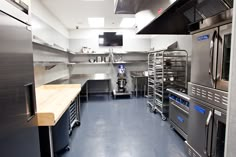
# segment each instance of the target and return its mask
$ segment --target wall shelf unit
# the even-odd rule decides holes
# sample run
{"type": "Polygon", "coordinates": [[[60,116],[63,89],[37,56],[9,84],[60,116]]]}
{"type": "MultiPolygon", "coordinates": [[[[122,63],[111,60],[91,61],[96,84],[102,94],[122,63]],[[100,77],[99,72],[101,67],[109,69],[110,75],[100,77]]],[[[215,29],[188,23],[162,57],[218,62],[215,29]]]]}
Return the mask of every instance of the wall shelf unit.
{"type": "Polygon", "coordinates": [[[111,53],[107,52],[101,53],[103,52],[95,53],[84,53],[78,52],[80,53],[76,52],[71,54],[76,55],[109,55],[111,53]]]}
{"type": "Polygon", "coordinates": [[[142,63],[146,63],[149,61],[145,60],[128,60],[126,61],[114,62],[111,64],[131,64],[142,63]]]}
{"type": "Polygon", "coordinates": [[[69,62],[74,63],[74,65],[108,65],[127,64],[147,64],[148,62],[148,52],[146,51],[128,51],[126,52],[116,52],[90,53],[80,53],[70,54],[69,57],[69,62]],[[109,57],[110,62],[97,62],[91,63],[93,62],[89,62],[90,59],[95,60],[97,56],[104,57],[109,57]]]}
{"type": "Polygon", "coordinates": [[[34,66],[41,66],[45,67],[45,70],[50,70],[58,65],[70,65],[75,63],[70,63],[57,61],[53,62],[55,61],[34,61],[34,66]]]}
{"type": "Polygon", "coordinates": [[[110,62],[93,62],[95,63],[89,62],[72,62],[69,64],[74,65],[78,64],[85,65],[108,65],[112,63],[110,62]]]}
{"type": "Polygon", "coordinates": [[[67,49],[65,49],[59,45],[58,45],[54,43],[50,44],[46,42],[40,38],[34,35],[33,36],[32,42],[35,44],[37,44],[48,48],[64,52],[65,53],[66,53],[74,54],[75,53],[67,49]]]}

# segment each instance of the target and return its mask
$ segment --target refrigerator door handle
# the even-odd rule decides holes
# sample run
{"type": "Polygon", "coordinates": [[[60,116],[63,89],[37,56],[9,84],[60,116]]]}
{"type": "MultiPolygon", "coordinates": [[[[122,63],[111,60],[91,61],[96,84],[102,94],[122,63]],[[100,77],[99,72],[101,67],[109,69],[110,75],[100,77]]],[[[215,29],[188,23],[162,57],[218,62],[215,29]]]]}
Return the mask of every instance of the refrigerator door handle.
{"type": "Polygon", "coordinates": [[[34,85],[33,83],[29,83],[29,84],[24,85],[25,89],[25,95],[26,105],[27,121],[29,121],[35,116],[36,112],[35,106],[34,93],[33,95],[34,91],[34,85]]]}
{"type": "Polygon", "coordinates": [[[210,155],[209,150],[208,152],[209,147],[208,147],[209,133],[209,125],[212,118],[213,113],[211,112],[213,111],[209,111],[208,116],[207,118],[205,127],[206,133],[205,132],[206,136],[205,149],[204,153],[209,157],[210,155]]]}
{"type": "Polygon", "coordinates": [[[209,75],[211,76],[211,80],[214,87],[215,87],[215,81],[216,79],[213,72],[213,65],[214,55],[215,45],[215,41],[217,37],[217,33],[219,33],[215,30],[213,34],[212,39],[210,43],[210,51],[209,55],[210,54],[209,69],[209,75]]]}

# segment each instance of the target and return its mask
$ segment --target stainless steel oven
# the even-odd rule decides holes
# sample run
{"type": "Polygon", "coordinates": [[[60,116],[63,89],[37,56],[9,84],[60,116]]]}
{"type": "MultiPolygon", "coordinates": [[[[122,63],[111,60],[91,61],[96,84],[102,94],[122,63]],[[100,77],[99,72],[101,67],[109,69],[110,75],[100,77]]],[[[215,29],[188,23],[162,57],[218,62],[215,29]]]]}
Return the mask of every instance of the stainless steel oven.
{"type": "Polygon", "coordinates": [[[224,157],[225,127],[226,115],[228,100],[228,86],[230,66],[232,21],[232,9],[226,12],[210,18],[203,21],[200,25],[205,26],[193,33],[193,45],[191,69],[191,83],[188,84],[188,93],[191,97],[190,102],[190,111],[188,125],[188,137],[186,142],[188,155],[191,157],[224,157]]]}
{"type": "Polygon", "coordinates": [[[200,31],[194,34],[193,35],[193,49],[191,69],[192,72],[191,77],[191,82],[200,85],[221,90],[228,91],[228,87],[230,62],[231,40],[232,25],[229,21],[229,23],[215,27],[206,30],[200,31]]]}

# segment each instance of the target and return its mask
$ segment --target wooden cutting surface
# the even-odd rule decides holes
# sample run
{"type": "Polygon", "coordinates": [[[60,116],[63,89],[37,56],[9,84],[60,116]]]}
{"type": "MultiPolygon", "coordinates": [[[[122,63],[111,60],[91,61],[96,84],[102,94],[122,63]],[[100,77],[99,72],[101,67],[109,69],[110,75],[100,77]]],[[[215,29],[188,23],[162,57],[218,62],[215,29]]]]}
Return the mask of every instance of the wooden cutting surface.
{"type": "Polygon", "coordinates": [[[69,107],[72,102],[73,102],[80,92],[81,90],[81,85],[79,84],[61,84],[59,85],[44,85],[37,88],[36,89],[36,98],[38,126],[54,126],[62,116],[69,107]]]}

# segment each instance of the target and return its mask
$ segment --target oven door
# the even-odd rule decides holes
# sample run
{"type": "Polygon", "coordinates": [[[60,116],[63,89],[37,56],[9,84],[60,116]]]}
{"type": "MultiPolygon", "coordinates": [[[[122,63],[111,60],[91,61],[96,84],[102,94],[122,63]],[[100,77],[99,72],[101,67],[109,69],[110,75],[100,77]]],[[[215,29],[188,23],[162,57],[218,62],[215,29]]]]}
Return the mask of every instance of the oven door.
{"type": "Polygon", "coordinates": [[[190,104],[190,109],[188,125],[188,133],[187,142],[194,151],[194,152],[198,152],[189,156],[193,157],[209,157],[211,153],[211,147],[213,119],[213,108],[207,103],[197,99],[191,97],[190,104]]]}
{"type": "Polygon", "coordinates": [[[231,40],[232,24],[227,24],[229,25],[220,26],[219,37],[218,62],[217,75],[216,88],[221,90],[228,91],[228,86],[230,67],[230,62],[231,44],[231,40]]]}
{"type": "Polygon", "coordinates": [[[212,88],[215,88],[215,84],[216,68],[214,64],[216,61],[217,44],[217,40],[218,28],[212,28],[214,29],[207,30],[193,35],[193,48],[191,64],[191,82],[200,85],[212,88]]]}
{"type": "Polygon", "coordinates": [[[222,157],[224,156],[225,140],[226,122],[226,111],[214,110],[214,118],[213,131],[212,148],[212,157],[222,157]]]}

